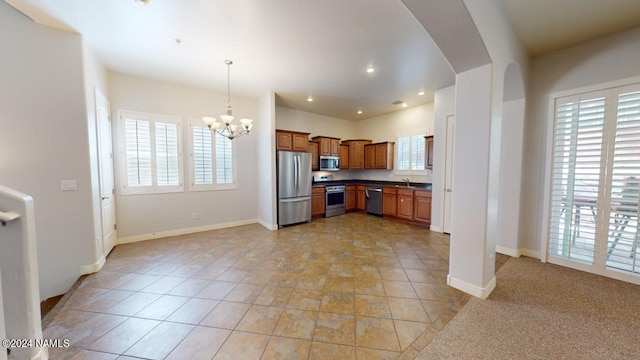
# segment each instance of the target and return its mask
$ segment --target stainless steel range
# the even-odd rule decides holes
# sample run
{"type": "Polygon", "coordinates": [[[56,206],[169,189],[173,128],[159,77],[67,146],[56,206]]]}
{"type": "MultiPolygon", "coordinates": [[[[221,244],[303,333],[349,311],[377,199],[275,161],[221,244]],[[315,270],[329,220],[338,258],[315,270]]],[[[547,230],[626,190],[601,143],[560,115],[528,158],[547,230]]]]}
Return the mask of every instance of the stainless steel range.
{"type": "Polygon", "coordinates": [[[328,217],[345,214],[345,185],[336,185],[334,186],[329,186],[325,187],[325,217],[328,217]]]}
{"type": "MultiPolygon", "coordinates": [[[[345,214],[345,185],[341,184],[336,185],[329,185],[325,187],[325,217],[328,217],[345,214]]],[[[332,182],[334,178],[333,175],[324,175],[320,176],[314,176],[313,179],[314,183],[328,182],[332,182]]]]}

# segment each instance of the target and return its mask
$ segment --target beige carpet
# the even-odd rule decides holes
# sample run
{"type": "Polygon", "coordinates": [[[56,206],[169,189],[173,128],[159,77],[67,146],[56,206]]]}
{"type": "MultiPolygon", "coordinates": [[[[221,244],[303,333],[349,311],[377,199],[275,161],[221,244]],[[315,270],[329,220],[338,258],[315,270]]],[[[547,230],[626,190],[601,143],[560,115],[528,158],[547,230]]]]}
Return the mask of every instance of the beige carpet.
{"type": "Polygon", "coordinates": [[[530,258],[515,258],[510,260],[497,272],[497,287],[487,300],[471,299],[448,325],[439,333],[417,358],[422,359],[640,359],[640,286],[614,280],[541,262],[530,258]]]}

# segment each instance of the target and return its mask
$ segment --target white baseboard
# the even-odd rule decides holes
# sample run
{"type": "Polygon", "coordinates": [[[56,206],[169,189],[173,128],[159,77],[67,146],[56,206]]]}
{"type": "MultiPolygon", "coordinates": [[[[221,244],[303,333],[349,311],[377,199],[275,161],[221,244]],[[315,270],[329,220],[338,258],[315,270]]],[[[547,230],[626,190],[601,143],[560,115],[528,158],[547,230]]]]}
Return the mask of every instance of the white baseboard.
{"type": "Polygon", "coordinates": [[[524,249],[520,249],[520,252],[522,256],[530,257],[533,258],[537,259],[541,259],[541,256],[540,251],[532,250],[522,248],[524,249]]]}
{"type": "Polygon", "coordinates": [[[496,252],[502,254],[507,255],[513,257],[517,257],[524,256],[533,258],[537,259],[541,259],[539,251],[521,248],[517,249],[514,249],[501,246],[496,246],[496,252]]]}
{"type": "Polygon", "coordinates": [[[522,255],[520,249],[507,248],[507,247],[500,246],[496,246],[496,252],[502,254],[507,255],[513,257],[519,257],[522,255]]]}
{"type": "Polygon", "coordinates": [[[496,285],[496,278],[495,275],[485,287],[479,287],[459,279],[453,278],[449,273],[447,276],[447,284],[457,289],[479,298],[486,299],[494,289],[496,285]]]}
{"type": "Polygon", "coordinates": [[[278,226],[277,224],[273,225],[266,222],[261,219],[259,219],[258,222],[259,224],[268,229],[274,231],[274,230],[278,230],[278,226]]]}
{"type": "Polygon", "coordinates": [[[430,227],[430,231],[439,232],[439,233],[443,233],[442,227],[441,226],[437,226],[431,225],[430,227]]]}
{"type": "Polygon", "coordinates": [[[136,242],[160,238],[183,235],[200,232],[215,230],[251,224],[259,223],[259,219],[246,219],[248,220],[243,220],[209,225],[205,226],[196,227],[179,229],[131,236],[119,238],[118,237],[117,244],[123,244],[136,242]]]}
{"type": "Polygon", "coordinates": [[[95,273],[99,271],[102,268],[106,261],[106,259],[103,254],[98,261],[99,262],[93,263],[95,264],[85,265],[80,267],[80,271],[81,275],[85,275],[95,273]]]}

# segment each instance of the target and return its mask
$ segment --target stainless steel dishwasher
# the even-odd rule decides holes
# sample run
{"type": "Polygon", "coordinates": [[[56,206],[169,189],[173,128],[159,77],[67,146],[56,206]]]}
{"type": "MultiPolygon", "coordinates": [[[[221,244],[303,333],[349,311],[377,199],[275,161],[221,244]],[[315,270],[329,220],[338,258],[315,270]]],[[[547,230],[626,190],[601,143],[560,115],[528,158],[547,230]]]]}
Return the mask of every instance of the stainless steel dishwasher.
{"type": "Polygon", "coordinates": [[[382,187],[365,187],[366,205],[366,213],[382,216],[382,203],[383,199],[382,194],[382,187]]]}

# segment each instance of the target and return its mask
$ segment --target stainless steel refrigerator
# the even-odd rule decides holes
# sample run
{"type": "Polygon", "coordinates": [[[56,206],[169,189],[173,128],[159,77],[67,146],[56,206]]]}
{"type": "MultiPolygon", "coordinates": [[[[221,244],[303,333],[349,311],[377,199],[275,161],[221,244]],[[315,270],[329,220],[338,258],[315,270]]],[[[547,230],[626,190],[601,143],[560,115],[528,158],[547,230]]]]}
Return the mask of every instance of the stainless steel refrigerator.
{"type": "Polygon", "coordinates": [[[277,155],[278,207],[278,225],[281,226],[309,221],[311,220],[311,195],[312,191],[311,162],[311,154],[302,152],[278,151],[277,155]]]}

